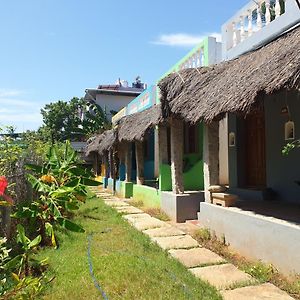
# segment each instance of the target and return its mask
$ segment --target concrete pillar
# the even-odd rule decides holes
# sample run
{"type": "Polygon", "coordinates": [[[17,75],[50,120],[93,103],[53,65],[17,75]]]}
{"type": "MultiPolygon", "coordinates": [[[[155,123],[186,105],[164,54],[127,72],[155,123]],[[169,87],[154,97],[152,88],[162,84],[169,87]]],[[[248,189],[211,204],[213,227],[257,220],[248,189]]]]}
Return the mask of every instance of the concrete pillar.
{"type": "Polygon", "coordinates": [[[172,183],[172,187],[173,193],[178,194],[184,194],[183,175],[183,144],[184,140],[183,133],[183,120],[174,119],[172,118],[170,122],[171,128],[171,169],[172,183]]]}
{"type": "Polygon", "coordinates": [[[126,171],[125,176],[125,181],[127,182],[131,182],[132,178],[132,158],[131,143],[127,143],[125,146],[125,167],[126,171]]]}
{"type": "Polygon", "coordinates": [[[205,124],[204,127],[203,158],[204,162],[204,179],[205,197],[205,201],[211,203],[210,193],[208,190],[209,186],[219,184],[219,122],[213,122],[210,124],[205,124]]]}
{"type": "Polygon", "coordinates": [[[136,143],[135,141],[136,153],[136,162],[137,172],[137,176],[136,180],[138,185],[143,185],[144,181],[144,151],[143,142],[137,141],[136,143]]]}

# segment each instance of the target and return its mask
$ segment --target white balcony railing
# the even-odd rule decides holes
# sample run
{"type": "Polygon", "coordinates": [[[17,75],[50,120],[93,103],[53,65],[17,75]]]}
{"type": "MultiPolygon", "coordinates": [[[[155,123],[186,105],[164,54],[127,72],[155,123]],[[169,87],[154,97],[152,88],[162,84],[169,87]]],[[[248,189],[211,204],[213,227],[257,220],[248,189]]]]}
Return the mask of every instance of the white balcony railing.
{"type": "Polygon", "coordinates": [[[236,46],[255,33],[259,31],[264,27],[269,25],[273,21],[278,18],[285,13],[286,4],[286,0],[259,0],[255,1],[252,1],[229,22],[231,23],[227,23],[227,43],[226,48],[228,50],[236,46]]]}
{"type": "Polygon", "coordinates": [[[205,65],[204,56],[204,48],[202,45],[200,48],[193,52],[180,63],[178,67],[178,70],[182,70],[188,68],[197,68],[205,65]]]}
{"type": "Polygon", "coordinates": [[[232,58],[233,56],[241,54],[248,50],[239,45],[247,45],[244,47],[250,47],[248,51],[252,50],[251,48],[251,44],[257,46],[264,43],[264,41],[268,39],[268,37],[275,36],[286,30],[296,24],[300,19],[300,9],[297,3],[298,0],[252,0],[239,11],[226,23],[222,26],[223,56],[225,51],[225,59],[232,58]],[[226,52],[230,52],[231,51],[236,55],[226,55],[226,52]],[[235,47],[240,50],[235,51],[235,47]]]}

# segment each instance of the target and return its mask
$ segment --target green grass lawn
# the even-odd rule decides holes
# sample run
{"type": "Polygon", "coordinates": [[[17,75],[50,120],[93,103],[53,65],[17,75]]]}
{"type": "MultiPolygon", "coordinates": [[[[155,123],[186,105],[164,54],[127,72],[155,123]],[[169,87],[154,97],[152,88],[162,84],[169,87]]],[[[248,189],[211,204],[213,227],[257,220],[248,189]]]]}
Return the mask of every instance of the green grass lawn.
{"type": "Polygon", "coordinates": [[[47,249],[40,252],[39,257],[49,257],[49,273],[56,277],[46,290],[42,299],[102,299],[100,292],[96,289],[90,275],[87,255],[88,237],[92,233],[91,248],[91,254],[95,277],[107,295],[109,299],[149,299],[153,300],[160,299],[222,299],[214,288],[196,278],[182,265],[170,257],[156,245],[150,242],[150,239],[134,229],[113,209],[105,205],[103,201],[98,198],[90,200],[80,208],[75,219],[79,223],[84,226],[86,233],[82,234],[60,234],[60,249],[47,249]]]}

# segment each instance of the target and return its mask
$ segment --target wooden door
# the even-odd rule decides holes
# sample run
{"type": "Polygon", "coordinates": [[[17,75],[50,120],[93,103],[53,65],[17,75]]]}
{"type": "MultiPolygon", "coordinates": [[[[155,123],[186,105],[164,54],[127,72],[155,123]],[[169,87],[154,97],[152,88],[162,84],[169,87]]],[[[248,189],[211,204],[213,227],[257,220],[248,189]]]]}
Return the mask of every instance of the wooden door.
{"type": "Polygon", "coordinates": [[[245,131],[246,147],[246,174],[245,178],[246,180],[246,187],[251,188],[262,188],[266,186],[266,168],[265,145],[265,124],[264,111],[259,111],[247,116],[246,121],[245,131]]]}

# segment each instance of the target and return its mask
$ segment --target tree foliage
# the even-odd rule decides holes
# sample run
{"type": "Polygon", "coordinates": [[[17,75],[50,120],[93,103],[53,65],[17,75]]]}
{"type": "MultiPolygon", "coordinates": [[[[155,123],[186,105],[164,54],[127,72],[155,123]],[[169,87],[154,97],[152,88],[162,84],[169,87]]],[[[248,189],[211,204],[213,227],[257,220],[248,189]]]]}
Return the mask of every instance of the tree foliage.
{"type": "Polygon", "coordinates": [[[84,137],[100,132],[110,127],[110,123],[108,122],[105,114],[100,106],[94,103],[88,103],[82,98],[73,97],[69,102],[63,101],[54,102],[46,105],[41,111],[43,118],[43,126],[38,131],[40,135],[49,139],[53,142],[58,141],[73,140],[80,140],[84,137]]]}

